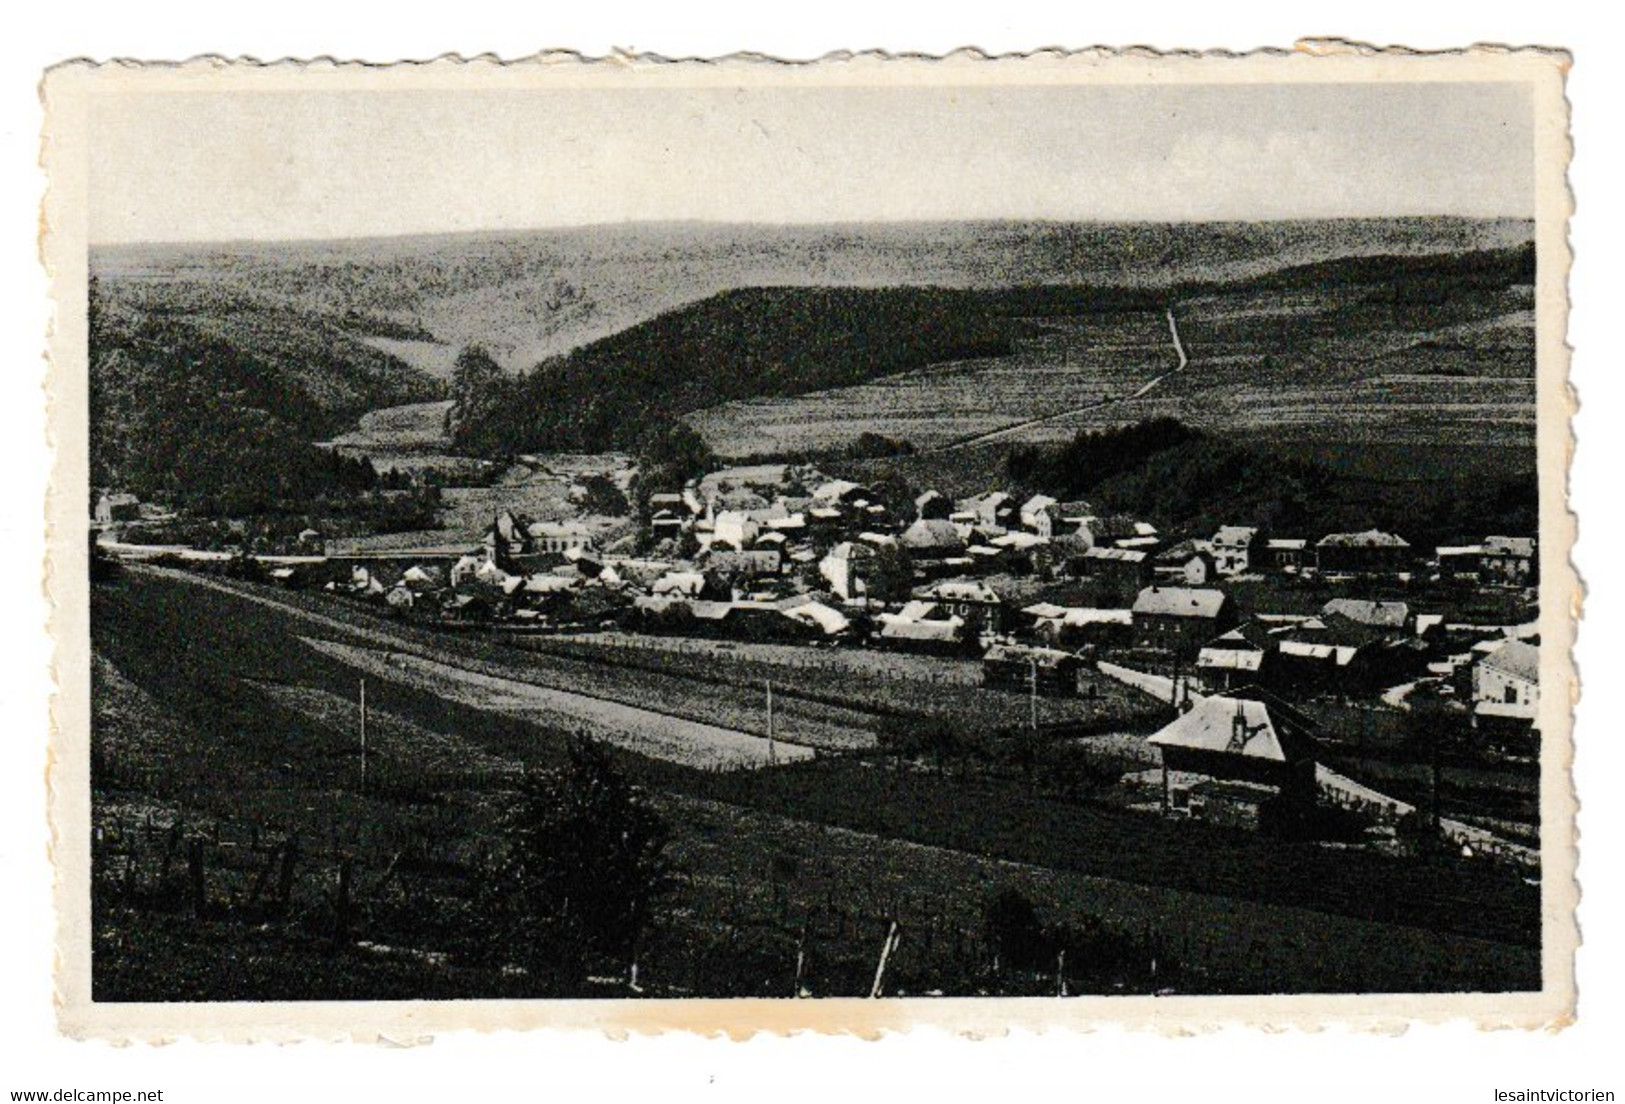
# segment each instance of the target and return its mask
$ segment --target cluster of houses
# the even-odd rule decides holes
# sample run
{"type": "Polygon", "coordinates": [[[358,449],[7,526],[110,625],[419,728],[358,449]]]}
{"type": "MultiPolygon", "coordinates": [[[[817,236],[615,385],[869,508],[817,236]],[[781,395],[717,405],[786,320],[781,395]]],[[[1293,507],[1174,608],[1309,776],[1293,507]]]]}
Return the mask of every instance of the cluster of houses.
{"type": "Polygon", "coordinates": [[[482,547],[448,564],[355,564],[328,587],[373,598],[409,616],[554,629],[615,627],[637,631],[811,644],[841,640],[918,653],[983,657],[989,684],[1020,684],[1045,693],[1075,692],[1077,664],[1102,659],[1194,680],[1211,692],[1257,685],[1284,694],[1365,695],[1417,678],[1440,678],[1478,704],[1494,725],[1534,720],[1534,678],[1508,698],[1513,660],[1530,646],[1503,627],[1452,626],[1398,602],[1334,597],[1314,614],[1243,613],[1225,585],[1241,577],[1472,579],[1485,586],[1528,587],[1539,577],[1534,540],[1490,535],[1481,544],[1421,555],[1399,536],[1375,530],[1308,537],[1278,537],[1253,526],[1226,525],[1209,535],[1171,540],[1149,523],[1040,494],[1021,499],[1001,490],[957,500],[929,490],[901,506],[850,480],[792,477],[779,468],[748,481],[711,478],[651,497],[643,541],[604,544],[601,533],[578,521],[532,522],[504,511],[494,519],[482,547]]]}

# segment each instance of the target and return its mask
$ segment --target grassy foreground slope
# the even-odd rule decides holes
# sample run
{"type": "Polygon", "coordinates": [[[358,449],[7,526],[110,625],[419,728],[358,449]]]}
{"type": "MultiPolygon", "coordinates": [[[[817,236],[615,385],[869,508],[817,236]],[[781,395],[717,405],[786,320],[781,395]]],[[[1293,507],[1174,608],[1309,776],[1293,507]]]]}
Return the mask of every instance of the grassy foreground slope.
{"type": "MultiPolygon", "coordinates": [[[[522,995],[502,969],[502,947],[481,944],[476,895],[482,861],[518,768],[557,762],[564,733],[388,681],[368,682],[373,756],[369,789],[359,788],[355,669],[295,639],[313,631],[300,609],[354,619],[354,633],[398,633],[409,648],[421,633],[321,598],[241,585],[235,594],[136,570],[93,594],[92,634],[98,665],[92,779],[97,823],[159,824],[133,875],[120,854],[98,860],[97,999],[522,995]],[[180,820],[191,831],[264,850],[293,834],[302,841],[291,916],[279,927],[187,914],[182,856],[161,876],[164,825],[180,820]],[[352,858],[359,901],[348,941],[331,938],[333,892],[342,858],[352,858]],[[289,602],[285,611],[243,595],[289,602]]],[[[1014,779],[961,777],[843,756],[761,771],[714,773],[625,753],[620,761],[675,822],[682,878],[656,933],[645,984],[711,995],[785,991],[799,930],[809,930],[824,961],[869,961],[887,915],[903,917],[910,957],[932,948],[911,970],[914,985],[964,992],[982,905],[993,886],[1010,880],[1025,886],[1048,914],[1071,922],[1087,916],[1163,947],[1164,961],[1199,967],[1214,991],[1392,991],[1525,988],[1538,985],[1539,892],[1506,870],[1457,864],[1426,865],[1287,842],[1038,793],[1014,779]],[[760,961],[733,953],[751,945],[765,949],[760,961]]],[[[503,665],[521,675],[551,661],[476,639],[435,637],[449,662],[503,665]]],[[[215,892],[250,899],[264,856],[235,870],[209,860],[215,892]]],[[[852,993],[844,968],[814,972],[815,993],[852,993]]]]}

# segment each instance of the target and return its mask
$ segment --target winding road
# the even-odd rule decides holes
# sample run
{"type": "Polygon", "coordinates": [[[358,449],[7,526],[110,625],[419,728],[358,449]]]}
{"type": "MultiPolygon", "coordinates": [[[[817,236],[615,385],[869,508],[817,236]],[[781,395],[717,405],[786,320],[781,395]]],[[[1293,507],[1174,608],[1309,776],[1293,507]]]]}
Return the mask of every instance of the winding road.
{"type": "Polygon", "coordinates": [[[940,453],[986,443],[1021,431],[1141,398],[1153,390],[1169,377],[1185,369],[1189,363],[1189,358],[1180,336],[1173,311],[1168,308],[1165,312],[1173,345],[1178,359],[1177,365],[1169,370],[1154,377],[1130,394],[1118,396],[1103,396],[1089,403],[1054,413],[1009,424],[996,429],[956,439],[927,452],[940,453]]]}

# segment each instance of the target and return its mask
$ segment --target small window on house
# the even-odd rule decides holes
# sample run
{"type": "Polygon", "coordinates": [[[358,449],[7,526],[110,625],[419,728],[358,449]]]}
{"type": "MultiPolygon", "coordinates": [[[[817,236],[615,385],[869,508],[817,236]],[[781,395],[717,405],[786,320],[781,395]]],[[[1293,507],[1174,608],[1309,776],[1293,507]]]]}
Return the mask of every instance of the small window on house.
{"type": "Polygon", "coordinates": [[[1505,689],[1504,694],[1504,700],[1506,704],[1517,704],[1518,700],[1518,695],[1516,685],[1509,684],[1505,689]]]}

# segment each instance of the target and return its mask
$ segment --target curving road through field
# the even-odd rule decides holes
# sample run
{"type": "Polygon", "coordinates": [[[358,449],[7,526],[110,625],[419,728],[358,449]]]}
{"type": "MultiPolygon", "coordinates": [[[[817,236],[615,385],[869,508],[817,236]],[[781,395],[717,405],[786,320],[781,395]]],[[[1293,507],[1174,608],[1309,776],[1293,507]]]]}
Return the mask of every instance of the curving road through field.
{"type": "Polygon", "coordinates": [[[1142,398],[1171,376],[1185,369],[1189,363],[1189,357],[1181,339],[1173,312],[1169,308],[1165,313],[1178,363],[1175,367],[1153,378],[1130,394],[1118,396],[1103,396],[1089,403],[1054,413],[1014,423],[992,430],[960,438],[934,449],[924,450],[928,453],[939,453],[986,443],[1028,429],[1142,398]]]}

